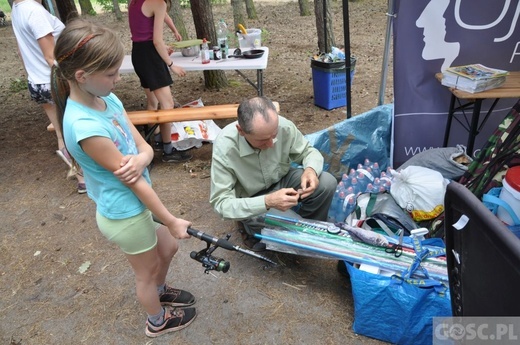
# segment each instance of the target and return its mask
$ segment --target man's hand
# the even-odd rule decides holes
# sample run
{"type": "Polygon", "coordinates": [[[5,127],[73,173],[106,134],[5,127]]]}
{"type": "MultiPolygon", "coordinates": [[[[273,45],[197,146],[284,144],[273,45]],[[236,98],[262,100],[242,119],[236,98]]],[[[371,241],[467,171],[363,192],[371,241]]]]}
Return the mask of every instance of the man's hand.
{"type": "Polygon", "coordinates": [[[299,197],[299,193],[292,188],[284,188],[269,194],[265,195],[265,204],[267,209],[274,208],[283,211],[285,211],[298,204],[299,197]]]}
{"type": "Polygon", "coordinates": [[[319,180],[317,175],[313,168],[306,168],[303,173],[301,177],[301,187],[298,191],[300,198],[300,199],[304,199],[312,194],[316,189],[319,184],[319,180]]]}

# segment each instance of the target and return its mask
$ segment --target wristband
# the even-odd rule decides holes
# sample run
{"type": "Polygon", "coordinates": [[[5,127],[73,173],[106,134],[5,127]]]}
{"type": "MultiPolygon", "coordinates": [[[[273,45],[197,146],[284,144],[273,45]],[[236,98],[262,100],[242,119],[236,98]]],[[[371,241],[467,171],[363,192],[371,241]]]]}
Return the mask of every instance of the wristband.
{"type": "Polygon", "coordinates": [[[173,65],[173,60],[168,66],[168,68],[171,68],[173,65]]]}

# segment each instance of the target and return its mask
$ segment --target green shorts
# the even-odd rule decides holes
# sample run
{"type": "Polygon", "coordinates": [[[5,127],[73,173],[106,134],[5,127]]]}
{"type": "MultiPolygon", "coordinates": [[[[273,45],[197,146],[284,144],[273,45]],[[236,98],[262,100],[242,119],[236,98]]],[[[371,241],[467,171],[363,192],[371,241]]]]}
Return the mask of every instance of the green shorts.
{"type": "Polygon", "coordinates": [[[133,255],[143,253],[148,251],[155,247],[157,243],[157,237],[156,230],[162,225],[153,221],[152,214],[148,209],[140,214],[126,219],[108,219],[96,211],[96,216],[97,224],[102,234],[109,240],[115,243],[127,254],[133,255]]]}

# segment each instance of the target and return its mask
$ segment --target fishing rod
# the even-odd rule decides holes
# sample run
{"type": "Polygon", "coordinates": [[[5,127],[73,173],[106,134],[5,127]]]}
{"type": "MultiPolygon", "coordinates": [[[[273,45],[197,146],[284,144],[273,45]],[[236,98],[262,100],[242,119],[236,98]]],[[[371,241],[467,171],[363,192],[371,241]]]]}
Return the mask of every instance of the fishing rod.
{"type": "Polygon", "coordinates": [[[276,267],[277,263],[264,256],[250,250],[242,248],[228,241],[231,235],[226,235],[225,238],[217,238],[194,228],[188,228],[187,233],[192,236],[197,238],[207,243],[207,247],[197,252],[193,250],[190,254],[191,258],[201,263],[204,268],[205,268],[204,273],[208,274],[212,270],[213,270],[225,273],[230,269],[230,263],[221,258],[212,256],[213,251],[219,247],[227,250],[239,252],[259,259],[267,262],[276,267]]]}

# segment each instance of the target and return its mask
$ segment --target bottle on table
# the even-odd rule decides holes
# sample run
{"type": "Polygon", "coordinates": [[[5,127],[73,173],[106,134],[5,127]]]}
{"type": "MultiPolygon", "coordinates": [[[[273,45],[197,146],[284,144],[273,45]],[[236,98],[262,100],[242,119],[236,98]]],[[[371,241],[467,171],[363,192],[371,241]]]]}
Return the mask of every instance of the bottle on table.
{"type": "Polygon", "coordinates": [[[202,64],[206,64],[210,62],[210,58],[209,47],[206,38],[203,38],[203,43],[202,41],[200,56],[201,54],[201,60],[202,64]]]}
{"type": "Polygon", "coordinates": [[[227,39],[228,34],[228,30],[227,25],[223,19],[220,19],[217,25],[216,31],[217,35],[217,43],[221,50],[222,56],[227,56],[228,54],[228,37],[227,39]]]}
{"type": "Polygon", "coordinates": [[[213,46],[213,59],[216,60],[220,60],[221,58],[221,50],[219,46],[213,46]]]}

